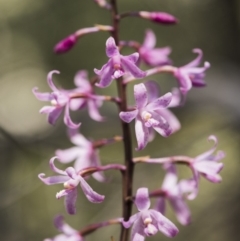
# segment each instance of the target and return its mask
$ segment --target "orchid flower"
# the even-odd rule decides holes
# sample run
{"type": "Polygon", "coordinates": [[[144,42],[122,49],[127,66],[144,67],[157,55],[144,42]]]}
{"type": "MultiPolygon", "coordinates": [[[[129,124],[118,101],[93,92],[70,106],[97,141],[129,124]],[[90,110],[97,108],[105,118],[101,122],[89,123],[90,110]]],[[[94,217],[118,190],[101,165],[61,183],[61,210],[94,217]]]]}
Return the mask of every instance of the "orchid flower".
{"type": "Polygon", "coordinates": [[[60,116],[64,109],[65,109],[64,118],[64,123],[70,128],[77,128],[81,125],[73,123],[70,117],[69,111],[70,105],[70,92],[68,91],[58,89],[54,84],[52,80],[52,76],[54,73],[58,74],[61,72],[54,70],[49,73],[47,77],[48,84],[51,89],[54,92],[48,93],[42,93],[38,92],[38,88],[35,87],[32,91],[36,98],[42,101],[50,101],[51,105],[52,106],[44,106],[40,111],[40,113],[43,113],[48,115],[48,122],[53,125],[55,124],[57,120],[60,116]]]}
{"type": "Polygon", "coordinates": [[[83,237],[79,234],[79,232],[71,227],[66,223],[65,224],[63,216],[57,216],[56,218],[55,216],[54,223],[55,227],[61,232],[63,233],[56,236],[53,238],[49,239],[49,238],[43,240],[46,241],[83,241],[83,237]]]}
{"type": "Polygon", "coordinates": [[[128,123],[135,119],[135,128],[136,136],[138,144],[138,150],[142,150],[147,144],[149,142],[150,134],[152,128],[156,131],[162,136],[166,137],[180,129],[180,124],[176,117],[166,108],[176,106],[180,100],[175,92],[173,99],[173,94],[169,92],[161,97],[158,97],[158,87],[156,83],[152,81],[147,82],[139,84],[134,86],[134,94],[136,105],[136,109],[132,111],[120,112],[119,116],[123,121],[128,123]]]}
{"type": "Polygon", "coordinates": [[[153,66],[159,66],[164,65],[172,63],[171,62],[168,57],[168,56],[171,52],[171,48],[170,47],[158,48],[154,48],[156,44],[156,37],[153,31],[149,29],[148,29],[145,34],[145,38],[143,43],[141,47],[139,49],[140,58],[148,65],[153,66]]]}
{"type": "Polygon", "coordinates": [[[195,53],[199,55],[193,61],[186,65],[181,67],[177,68],[174,69],[174,76],[178,79],[180,87],[180,89],[183,95],[186,95],[188,91],[193,87],[191,86],[198,87],[202,87],[206,85],[205,80],[204,82],[205,72],[210,66],[210,62],[205,62],[203,67],[197,67],[201,62],[203,55],[203,54],[201,49],[193,49],[193,53],[195,53]]]}
{"type": "Polygon", "coordinates": [[[188,188],[183,189],[181,180],[178,184],[177,181],[177,175],[175,166],[173,164],[169,164],[164,166],[167,171],[167,175],[166,173],[161,189],[161,191],[165,194],[157,199],[156,208],[156,209],[164,215],[165,213],[165,203],[166,199],[168,200],[174,211],[179,222],[183,225],[188,225],[191,221],[191,214],[189,209],[187,205],[184,200],[183,196],[184,192],[190,192],[192,187],[192,185],[188,186],[188,188]]]}
{"type": "Polygon", "coordinates": [[[91,202],[96,203],[100,203],[104,200],[104,196],[99,194],[94,191],[84,179],[81,175],[79,175],[73,167],[68,167],[65,171],[58,169],[54,164],[54,160],[58,157],[54,157],[50,159],[50,168],[55,172],[61,175],[56,176],[46,177],[44,173],[39,174],[38,176],[41,181],[47,185],[51,185],[63,183],[64,189],[57,193],[56,196],[57,200],[58,199],[64,196],[65,196],[65,203],[66,209],[69,214],[75,214],[76,212],[76,208],[75,206],[77,198],[77,187],[79,183],[87,199],[91,202]]]}
{"type": "Polygon", "coordinates": [[[219,173],[223,167],[223,163],[218,163],[225,157],[225,153],[222,151],[218,151],[214,156],[214,153],[217,147],[218,141],[215,136],[212,135],[207,139],[214,142],[214,146],[209,150],[195,157],[181,156],[176,156],[157,158],[150,158],[143,162],[150,163],[159,163],[163,164],[170,163],[176,163],[178,162],[187,164],[191,169],[193,173],[193,177],[190,179],[181,181],[181,187],[184,192],[190,192],[188,199],[192,200],[197,196],[199,183],[200,175],[204,177],[209,181],[215,183],[219,183],[222,179],[219,173]]]}
{"type": "Polygon", "coordinates": [[[106,53],[109,58],[110,58],[108,62],[101,68],[101,70],[94,69],[95,73],[100,76],[100,82],[95,85],[102,88],[109,86],[111,83],[113,79],[117,79],[121,77],[126,73],[124,72],[130,73],[136,78],[142,78],[146,76],[146,73],[138,68],[136,64],[137,61],[139,57],[139,54],[137,53],[132,54],[128,56],[122,56],[120,53],[113,37],[109,37],[107,41],[106,42],[106,53]]]}
{"type": "Polygon", "coordinates": [[[150,205],[150,201],[147,188],[139,188],[136,193],[135,204],[139,212],[130,217],[128,221],[122,221],[123,227],[128,228],[133,225],[131,233],[131,241],[144,241],[145,237],[155,235],[159,231],[168,237],[175,237],[178,232],[178,228],[168,219],[159,212],[153,209],[149,209],[150,205]]]}
{"type": "MultiPolygon", "coordinates": [[[[61,163],[67,163],[71,162],[76,159],[74,166],[75,170],[79,171],[87,167],[95,166],[99,166],[101,165],[100,160],[98,149],[94,148],[93,143],[85,138],[82,134],[78,133],[74,130],[69,130],[69,136],[72,143],[76,145],[75,147],[72,147],[68,149],[62,150],[57,150],[56,153],[61,163]]],[[[106,179],[105,178],[102,172],[96,172],[92,174],[95,179],[101,182],[102,182],[106,179]]]]}

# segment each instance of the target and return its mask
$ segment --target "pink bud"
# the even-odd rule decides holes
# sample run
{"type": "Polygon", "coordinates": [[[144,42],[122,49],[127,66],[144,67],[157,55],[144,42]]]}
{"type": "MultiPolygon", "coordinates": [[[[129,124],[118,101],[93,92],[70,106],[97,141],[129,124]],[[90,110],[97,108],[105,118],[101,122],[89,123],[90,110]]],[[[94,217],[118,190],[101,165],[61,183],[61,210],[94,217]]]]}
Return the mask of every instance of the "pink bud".
{"type": "Polygon", "coordinates": [[[164,12],[152,12],[140,11],[139,14],[142,18],[148,19],[154,22],[164,24],[176,24],[178,21],[174,16],[164,12]]]}
{"type": "Polygon", "coordinates": [[[68,51],[76,44],[77,40],[77,36],[74,34],[71,35],[62,40],[57,44],[56,45],[54,48],[54,52],[57,54],[59,54],[64,53],[68,51]]]}

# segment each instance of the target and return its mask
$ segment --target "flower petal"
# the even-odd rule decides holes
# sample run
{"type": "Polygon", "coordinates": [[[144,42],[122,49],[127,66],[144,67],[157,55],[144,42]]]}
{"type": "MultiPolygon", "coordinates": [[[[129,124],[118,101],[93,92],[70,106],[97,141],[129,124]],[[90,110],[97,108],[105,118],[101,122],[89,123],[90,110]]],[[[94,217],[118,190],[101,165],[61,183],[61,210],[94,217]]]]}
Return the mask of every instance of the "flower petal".
{"type": "Polygon", "coordinates": [[[168,162],[165,168],[167,172],[165,176],[163,181],[162,188],[163,189],[167,191],[168,191],[172,192],[170,191],[175,188],[177,184],[177,178],[178,180],[176,168],[173,164],[168,164],[168,162]]]}
{"type": "Polygon", "coordinates": [[[61,232],[65,233],[67,235],[71,235],[76,233],[78,231],[76,230],[71,227],[65,222],[64,221],[64,217],[60,215],[59,215],[55,217],[54,220],[54,224],[57,229],[61,232]]]}
{"type": "Polygon", "coordinates": [[[136,137],[138,145],[138,146],[137,150],[141,150],[145,148],[148,142],[149,138],[149,133],[148,129],[144,124],[140,117],[138,116],[137,115],[135,122],[135,129],[136,137]]]}
{"type": "Polygon", "coordinates": [[[180,130],[181,126],[181,124],[177,118],[170,110],[166,109],[162,109],[159,111],[154,111],[160,114],[166,121],[168,123],[171,130],[171,134],[175,133],[176,131],[180,130]]]}
{"type": "Polygon", "coordinates": [[[165,214],[166,206],[165,201],[165,197],[159,197],[157,200],[156,204],[154,209],[155,209],[164,215],[165,214]]]}
{"type": "Polygon", "coordinates": [[[140,213],[137,213],[135,214],[130,217],[128,221],[122,221],[123,226],[126,228],[130,228],[133,223],[138,219],[139,219],[139,217],[140,213]]]}
{"type": "Polygon", "coordinates": [[[98,75],[100,75],[100,82],[95,84],[97,86],[101,88],[104,88],[110,85],[112,81],[112,75],[114,71],[112,63],[112,62],[111,58],[107,63],[107,64],[104,65],[101,70],[94,69],[94,72],[98,75]]]}
{"type": "Polygon", "coordinates": [[[155,110],[162,108],[167,108],[170,103],[172,99],[172,93],[169,92],[162,96],[163,97],[158,98],[152,102],[147,105],[147,109],[152,111],[155,110]]]}
{"type": "Polygon", "coordinates": [[[91,86],[88,80],[88,75],[87,71],[83,70],[77,72],[74,78],[74,83],[77,87],[81,88],[86,91],[90,91],[91,90],[91,86]]]}
{"type": "Polygon", "coordinates": [[[202,61],[203,53],[201,49],[196,49],[198,48],[192,50],[194,51],[191,52],[198,54],[198,56],[192,61],[188,64],[182,67],[187,68],[189,68],[198,66],[201,62],[202,61]]]}
{"type": "Polygon", "coordinates": [[[94,191],[93,190],[87,182],[80,176],[79,175],[80,183],[81,187],[88,200],[93,203],[100,203],[104,200],[105,196],[99,194],[94,191]]]}
{"type": "Polygon", "coordinates": [[[178,88],[173,88],[172,91],[172,99],[168,107],[169,108],[174,107],[178,107],[181,103],[181,94],[178,88]]]}
{"type": "Polygon", "coordinates": [[[52,70],[54,71],[49,72],[47,76],[47,81],[50,88],[54,91],[59,91],[54,84],[52,80],[52,75],[55,74],[60,74],[60,72],[56,70],[52,70]]]}
{"type": "Polygon", "coordinates": [[[189,209],[184,200],[181,196],[175,196],[173,197],[169,197],[169,200],[171,205],[174,210],[175,213],[178,220],[182,225],[186,225],[190,224],[191,220],[191,214],[189,209]]]}
{"type": "Polygon", "coordinates": [[[156,37],[153,31],[149,29],[148,28],[145,32],[145,38],[142,46],[145,48],[149,49],[153,49],[155,47],[156,43],[156,37]]]}
{"type": "MultiPolygon", "coordinates": [[[[84,147],[84,148],[88,149],[93,146],[92,145],[90,141],[85,138],[82,134],[78,133],[78,130],[76,129],[68,129],[68,135],[72,143],[80,147],[84,147]]],[[[86,150],[83,151],[86,152],[86,150]]]]}
{"type": "Polygon", "coordinates": [[[168,219],[159,212],[158,212],[154,210],[149,210],[149,211],[151,215],[156,221],[157,222],[159,231],[160,231],[165,235],[168,237],[172,237],[176,236],[179,231],[177,227],[168,219]]]}
{"type": "Polygon", "coordinates": [[[47,185],[51,185],[63,183],[69,180],[69,177],[65,176],[56,176],[46,177],[45,179],[45,174],[43,173],[39,174],[38,176],[41,181],[47,185]]]}
{"type": "Polygon", "coordinates": [[[121,56],[121,61],[122,65],[124,68],[126,70],[132,74],[135,78],[144,78],[146,76],[146,72],[143,71],[136,66],[136,64],[131,61],[126,57],[125,56],[121,56]]]}
{"type": "Polygon", "coordinates": [[[136,63],[138,61],[139,57],[139,53],[135,52],[137,53],[130,54],[132,55],[124,56],[124,58],[129,59],[127,60],[134,62],[132,63],[136,63]]]}
{"type": "Polygon", "coordinates": [[[151,125],[154,129],[156,131],[161,135],[164,137],[168,137],[168,136],[173,133],[172,132],[171,128],[168,123],[162,116],[154,114],[153,117],[148,121],[152,124],[151,125]]]}
{"type": "Polygon", "coordinates": [[[76,208],[77,192],[77,188],[73,188],[71,192],[67,193],[69,194],[65,196],[65,207],[67,211],[70,215],[76,214],[76,208]]]}
{"type": "Polygon", "coordinates": [[[54,163],[55,159],[59,157],[55,156],[51,158],[49,162],[50,167],[53,171],[62,175],[66,175],[65,176],[67,175],[66,172],[57,168],[54,163]]]}
{"type": "Polygon", "coordinates": [[[106,42],[106,55],[110,58],[114,56],[114,55],[118,55],[119,53],[118,47],[116,45],[115,41],[113,37],[109,37],[106,42]]]}
{"type": "Polygon", "coordinates": [[[131,240],[134,241],[144,241],[145,239],[146,238],[142,235],[138,233],[135,233],[131,240]]]}
{"type": "Polygon", "coordinates": [[[148,188],[139,188],[136,193],[135,204],[137,207],[139,211],[141,211],[148,210],[150,206],[150,201],[149,197],[148,188]]]}
{"type": "Polygon", "coordinates": [[[144,84],[142,83],[140,84],[134,85],[134,95],[137,108],[138,109],[140,109],[146,106],[148,102],[148,99],[147,90],[144,84]]]}
{"type": "Polygon", "coordinates": [[[65,107],[64,120],[64,122],[69,128],[76,129],[80,127],[81,123],[76,124],[72,122],[69,112],[69,105],[68,103],[65,107]]]}
{"type": "Polygon", "coordinates": [[[160,93],[158,84],[154,81],[148,81],[144,83],[145,86],[147,90],[148,99],[149,103],[152,102],[159,97],[160,93]]]}
{"type": "Polygon", "coordinates": [[[38,92],[38,88],[36,87],[32,89],[32,91],[36,98],[41,101],[51,101],[52,99],[52,95],[49,93],[42,93],[38,92]]]}
{"type": "Polygon", "coordinates": [[[79,153],[79,149],[80,151],[82,150],[78,147],[73,147],[71,148],[70,148],[63,150],[60,149],[56,150],[55,154],[57,155],[60,162],[63,163],[68,163],[74,160],[78,157],[79,153]]]}
{"type": "Polygon", "coordinates": [[[129,123],[134,119],[135,119],[138,113],[138,110],[134,110],[132,111],[125,112],[121,112],[120,111],[119,116],[124,122],[129,123]]]}
{"type": "MultiPolygon", "coordinates": [[[[101,164],[99,154],[99,150],[97,149],[95,149],[92,154],[91,157],[91,162],[92,166],[100,166],[101,164]]],[[[97,180],[97,181],[102,182],[106,181],[106,178],[103,172],[96,172],[91,175],[97,180]]]]}
{"type": "Polygon", "coordinates": [[[100,115],[96,101],[94,100],[89,99],[87,102],[88,106],[88,111],[89,115],[93,120],[98,121],[100,121],[98,122],[105,120],[103,119],[105,118],[100,115]]]}
{"type": "Polygon", "coordinates": [[[214,152],[216,149],[218,144],[218,140],[216,136],[212,135],[208,137],[208,141],[213,141],[214,143],[213,147],[206,152],[195,157],[195,161],[199,161],[208,159],[214,152]]]}

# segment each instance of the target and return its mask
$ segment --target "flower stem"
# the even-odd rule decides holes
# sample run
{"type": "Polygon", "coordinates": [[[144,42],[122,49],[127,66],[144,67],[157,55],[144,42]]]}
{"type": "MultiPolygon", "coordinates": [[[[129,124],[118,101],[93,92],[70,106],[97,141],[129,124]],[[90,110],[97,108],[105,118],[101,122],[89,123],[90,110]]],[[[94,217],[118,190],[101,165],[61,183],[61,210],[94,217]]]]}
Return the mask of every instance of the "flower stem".
{"type": "MultiPolygon", "coordinates": [[[[132,161],[132,143],[131,139],[130,126],[128,123],[121,121],[122,131],[123,135],[124,155],[126,169],[123,174],[122,185],[122,196],[123,218],[126,222],[130,218],[132,210],[132,202],[126,199],[127,197],[132,196],[133,177],[134,169],[134,164],[132,161]]],[[[112,17],[113,25],[114,31],[113,29],[112,35],[116,43],[119,47],[119,22],[117,4],[117,0],[111,0],[110,2],[112,6],[112,17]]],[[[122,100],[119,106],[119,111],[127,111],[127,105],[126,86],[123,82],[122,78],[117,80],[118,97],[122,100]]],[[[121,231],[120,237],[120,241],[127,241],[128,239],[129,233],[128,229],[127,229],[122,226],[121,231]]]]}
{"type": "Polygon", "coordinates": [[[87,226],[86,227],[79,231],[79,233],[81,236],[85,236],[89,234],[102,227],[103,227],[115,224],[119,224],[121,223],[121,219],[119,218],[115,219],[114,219],[99,223],[92,224],[87,226]]]}

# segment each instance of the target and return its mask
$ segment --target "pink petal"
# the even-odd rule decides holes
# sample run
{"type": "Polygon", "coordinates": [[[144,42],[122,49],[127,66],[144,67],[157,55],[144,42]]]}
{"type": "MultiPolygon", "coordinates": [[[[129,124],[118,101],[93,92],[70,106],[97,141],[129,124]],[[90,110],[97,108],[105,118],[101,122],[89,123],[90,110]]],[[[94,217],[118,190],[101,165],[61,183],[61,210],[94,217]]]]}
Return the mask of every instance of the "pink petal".
{"type": "Polygon", "coordinates": [[[155,111],[158,113],[166,120],[169,125],[169,126],[171,129],[171,134],[176,132],[176,131],[180,130],[181,126],[180,122],[179,121],[176,117],[170,110],[166,109],[162,109],[159,111],[155,111]]]}
{"type": "Polygon", "coordinates": [[[152,102],[159,97],[160,93],[158,84],[154,81],[148,81],[144,83],[145,86],[147,90],[148,97],[148,101],[151,102],[152,102]]]}
{"type": "Polygon", "coordinates": [[[72,191],[68,193],[69,194],[65,196],[65,207],[67,211],[70,215],[76,214],[76,208],[77,192],[77,188],[73,188],[75,189],[72,189],[72,191]]]}
{"type": "Polygon", "coordinates": [[[80,184],[83,191],[88,200],[93,203],[100,203],[104,200],[105,196],[99,194],[94,191],[93,190],[87,182],[80,176],[79,175],[80,180],[80,184]]]}
{"type": "Polygon", "coordinates": [[[165,197],[159,197],[157,200],[155,207],[155,209],[164,215],[165,213],[166,208],[165,201],[165,197]]]}
{"type": "Polygon", "coordinates": [[[193,61],[188,64],[182,67],[186,68],[189,68],[198,66],[201,62],[202,61],[203,53],[201,49],[193,49],[193,51],[191,52],[198,54],[198,55],[193,61]]]}
{"type": "Polygon", "coordinates": [[[130,228],[133,223],[139,218],[140,213],[136,213],[138,214],[135,214],[130,217],[128,221],[122,221],[123,226],[126,228],[130,228]]]}
{"type": "Polygon", "coordinates": [[[145,31],[145,38],[143,43],[143,47],[149,49],[153,49],[155,47],[156,43],[156,37],[153,31],[149,29],[145,31]]]}
{"type": "Polygon", "coordinates": [[[113,37],[109,37],[106,42],[106,54],[109,58],[115,55],[119,54],[119,51],[117,46],[116,45],[115,41],[113,37]]]}
{"type": "Polygon", "coordinates": [[[32,89],[32,91],[35,96],[38,100],[45,101],[51,101],[52,99],[52,95],[49,93],[42,93],[38,92],[38,88],[36,87],[32,89]]]}
{"type": "Polygon", "coordinates": [[[69,177],[65,176],[56,176],[46,177],[45,179],[45,175],[46,174],[42,173],[38,175],[39,179],[44,183],[47,185],[52,185],[57,184],[64,183],[69,180],[69,177]]]}
{"type": "Polygon", "coordinates": [[[148,210],[150,206],[150,201],[149,197],[148,188],[139,188],[137,191],[135,200],[135,204],[137,207],[139,211],[141,211],[148,210]]]}
{"type": "Polygon", "coordinates": [[[69,128],[76,129],[80,127],[81,123],[77,124],[73,123],[70,116],[69,111],[69,105],[68,103],[65,107],[64,120],[64,122],[69,128]]]}
{"type": "Polygon", "coordinates": [[[104,65],[101,70],[94,69],[94,72],[98,75],[100,75],[100,82],[95,85],[101,88],[104,88],[110,85],[112,81],[112,75],[114,71],[112,63],[112,62],[111,58],[107,63],[107,64],[104,65]]]}
{"type": "Polygon", "coordinates": [[[135,52],[137,53],[130,54],[132,55],[125,56],[123,57],[134,63],[136,63],[139,58],[139,53],[135,52]]]}
{"type": "Polygon", "coordinates": [[[165,176],[163,181],[162,188],[163,189],[168,192],[169,191],[170,193],[172,189],[173,190],[176,187],[177,183],[177,178],[178,180],[176,168],[173,164],[168,164],[166,170],[167,172],[165,176]]]}
{"type": "Polygon", "coordinates": [[[218,140],[216,136],[212,135],[208,137],[209,142],[210,141],[213,141],[214,144],[213,147],[206,152],[195,157],[195,161],[199,161],[208,159],[214,152],[216,149],[218,144],[218,140]]]}
{"type": "Polygon", "coordinates": [[[125,70],[126,70],[132,74],[135,78],[144,78],[146,76],[146,72],[143,71],[136,66],[136,64],[135,64],[126,57],[122,56],[121,57],[121,62],[125,70]]]}
{"type": "Polygon", "coordinates": [[[138,116],[137,115],[135,122],[135,129],[136,137],[138,145],[137,151],[138,150],[142,150],[147,145],[149,138],[149,133],[148,129],[144,124],[140,117],[138,116]]]}
{"type": "Polygon", "coordinates": [[[147,105],[147,109],[151,111],[159,109],[168,107],[168,106],[170,103],[172,99],[172,93],[169,92],[167,93],[161,97],[160,97],[156,99],[152,102],[147,105]]]}
{"type": "Polygon", "coordinates": [[[71,235],[77,233],[77,230],[76,230],[71,227],[65,222],[64,221],[64,217],[60,215],[58,216],[56,216],[54,220],[54,224],[57,229],[61,232],[65,233],[67,235],[71,235]]]}
{"type": "Polygon", "coordinates": [[[186,225],[190,224],[191,220],[191,215],[190,211],[183,198],[179,196],[180,197],[176,197],[176,196],[174,197],[169,197],[169,200],[171,204],[172,208],[173,208],[178,220],[182,225],[186,225]]]}
{"type": "Polygon", "coordinates": [[[88,111],[89,115],[93,120],[98,121],[103,121],[104,119],[105,118],[101,116],[98,109],[97,102],[94,100],[89,99],[87,102],[88,106],[88,111]]]}
{"type": "Polygon", "coordinates": [[[119,117],[125,122],[129,123],[134,119],[135,119],[138,113],[138,110],[133,110],[135,111],[124,112],[120,112],[119,117]]]}
{"type": "Polygon", "coordinates": [[[86,91],[87,90],[91,91],[89,90],[91,90],[91,86],[88,80],[88,75],[87,71],[83,70],[79,71],[78,71],[75,76],[74,79],[74,83],[77,87],[81,88],[86,91]]]}
{"type": "Polygon", "coordinates": [[[54,84],[52,80],[52,75],[55,74],[60,74],[60,72],[56,70],[52,70],[54,71],[49,72],[47,77],[47,81],[50,88],[55,92],[55,91],[59,91],[54,84]]]}
{"type": "Polygon", "coordinates": [[[55,172],[62,175],[66,175],[66,172],[57,168],[54,163],[55,159],[59,157],[55,156],[51,158],[49,162],[50,168],[55,172]]]}
{"type": "Polygon", "coordinates": [[[60,162],[63,163],[68,163],[74,160],[78,157],[79,153],[79,148],[77,147],[73,147],[68,149],[62,150],[56,150],[55,154],[57,155],[60,162]]]}
{"type": "Polygon", "coordinates": [[[137,108],[138,109],[140,109],[146,106],[148,102],[148,99],[147,90],[144,84],[142,83],[140,84],[134,85],[134,95],[137,108]]]}
{"type": "Polygon", "coordinates": [[[156,221],[157,222],[159,231],[161,231],[165,236],[170,237],[175,237],[179,231],[177,227],[168,219],[160,213],[154,210],[149,210],[149,211],[151,215],[156,221]]]}

